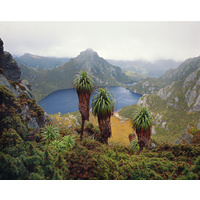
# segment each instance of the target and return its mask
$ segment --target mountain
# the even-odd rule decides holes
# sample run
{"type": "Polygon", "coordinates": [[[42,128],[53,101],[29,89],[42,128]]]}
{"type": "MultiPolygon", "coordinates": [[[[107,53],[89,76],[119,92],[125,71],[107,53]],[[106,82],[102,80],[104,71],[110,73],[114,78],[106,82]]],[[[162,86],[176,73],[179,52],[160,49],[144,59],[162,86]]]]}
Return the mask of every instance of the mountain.
{"type": "Polygon", "coordinates": [[[122,70],[127,71],[131,71],[136,72],[140,74],[142,74],[146,76],[155,77],[157,78],[164,74],[167,70],[176,68],[182,63],[171,59],[158,59],[160,60],[156,60],[153,62],[142,60],[124,61],[126,60],[106,60],[110,63],[114,65],[120,66],[122,70]]]}
{"type": "Polygon", "coordinates": [[[139,81],[129,88],[132,91],[136,93],[145,94],[152,94],[158,91],[162,88],[170,84],[174,81],[183,80],[189,75],[200,67],[200,56],[198,57],[190,58],[181,63],[178,68],[169,70],[163,75],[159,78],[156,78],[148,77],[144,80],[139,81]]]}
{"type": "Polygon", "coordinates": [[[19,66],[13,58],[11,54],[8,52],[4,51],[4,46],[2,45],[4,45],[2,40],[0,37],[0,68],[4,70],[4,72],[5,76],[6,76],[12,81],[20,81],[21,70],[19,66]]]}
{"type": "MultiPolygon", "coordinates": [[[[158,79],[147,80],[142,83],[134,84],[137,85],[139,84],[145,87],[139,89],[143,90],[146,93],[144,90],[148,88],[148,93],[154,83],[154,91],[152,94],[144,94],[140,99],[137,106],[145,106],[149,108],[153,115],[154,123],[152,130],[153,135],[152,137],[155,141],[160,142],[178,143],[181,141],[180,138],[185,138],[186,143],[190,143],[195,134],[200,127],[200,57],[190,58],[185,61],[176,69],[168,71],[167,73],[158,79]],[[155,88],[156,83],[158,87],[159,86],[156,90],[155,88]]],[[[130,118],[137,107],[133,106],[122,109],[121,114],[126,117],[126,111],[129,112],[129,116],[130,118]]]]}
{"type": "Polygon", "coordinates": [[[19,57],[15,57],[15,59],[19,65],[26,65],[30,67],[37,68],[35,67],[46,68],[50,68],[61,65],[62,64],[68,61],[69,61],[70,58],[64,58],[50,57],[46,57],[35,55],[29,53],[25,53],[24,55],[19,57]]]}
{"type": "Polygon", "coordinates": [[[13,132],[17,132],[15,136],[20,137],[24,140],[29,140],[29,137],[33,137],[36,131],[45,125],[50,120],[48,116],[44,111],[37,103],[31,90],[31,86],[27,80],[21,80],[21,69],[13,58],[11,54],[3,50],[3,41],[0,39],[0,83],[0,136],[5,131],[13,132]]]}
{"type": "Polygon", "coordinates": [[[50,69],[32,68],[21,64],[22,73],[22,77],[30,82],[32,86],[34,94],[37,100],[40,100],[49,94],[57,90],[72,88],[72,81],[76,73],[81,70],[88,70],[92,75],[97,86],[121,86],[126,83],[130,83],[134,82],[134,78],[132,78],[123,73],[120,67],[114,66],[110,64],[102,58],[98,56],[97,52],[96,52],[91,49],[87,49],[79,54],[76,58],[71,58],[68,62],[56,67],[50,69]]]}

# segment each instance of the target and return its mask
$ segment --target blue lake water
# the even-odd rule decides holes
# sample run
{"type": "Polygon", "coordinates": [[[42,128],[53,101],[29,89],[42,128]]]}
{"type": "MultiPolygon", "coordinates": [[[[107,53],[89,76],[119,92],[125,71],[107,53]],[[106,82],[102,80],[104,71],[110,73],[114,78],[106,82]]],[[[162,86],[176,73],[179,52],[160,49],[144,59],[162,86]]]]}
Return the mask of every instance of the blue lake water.
{"type": "MultiPolygon", "coordinates": [[[[40,101],[39,104],[42,107],[46,113],[50,114],[54,114],[59,112],[62,114],[64,114],[68,112],[73,112],[78,111],[78,96],[75,89],[63,89],[65,90],[60,90],[52,93],[40,101]]],[[[136,94],[125,88],[121,87],[108,87],[108,88],[111,92],[113,95],[116,102],[116,106],[115,111],[118,111],[122,108],[129,105],[133,104],[137,104],[138,101],[141,96],[142,95],[136,94]]],[[[92,99],[95,94],[94,92],[91,97],[91,101],[93,100],[92,99]]]]}

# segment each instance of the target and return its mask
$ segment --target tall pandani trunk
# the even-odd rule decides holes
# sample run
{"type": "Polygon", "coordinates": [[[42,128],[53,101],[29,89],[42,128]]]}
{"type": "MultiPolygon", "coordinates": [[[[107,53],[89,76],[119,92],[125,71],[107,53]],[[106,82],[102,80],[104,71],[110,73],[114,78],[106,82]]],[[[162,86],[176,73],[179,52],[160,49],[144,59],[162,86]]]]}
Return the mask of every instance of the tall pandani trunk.
{"type": "Polygon", "coordinates": [[[108,145],[108,138],[111,137],[111,127],[110,116],[107,116],[103,118],[98,118],[99,127],[101,134],[102,143],[106,143],[104,144],[108,145]]]}
{"type": "Polygon", "coordinates": [[[81,133],[81,141],[83,137],[84,127],[85,120],[88,120],[89,122],[89,105],[90,101],[91,93],[80,93],[78,94],[79,100],[79,105],[78,105],[80,113],[81,113],[82,120],[81,133]]]}
{"type": "Polygon", "coordinates": [[[139,155],[143,148],[146,147],[148,150],[150,142],[151,130],[149,127],[148,129],[144,131],[144,130],[137,131],[136,129],[136,133],[138,138],[139,150],[136,154],[137,155],[139,155]]]}

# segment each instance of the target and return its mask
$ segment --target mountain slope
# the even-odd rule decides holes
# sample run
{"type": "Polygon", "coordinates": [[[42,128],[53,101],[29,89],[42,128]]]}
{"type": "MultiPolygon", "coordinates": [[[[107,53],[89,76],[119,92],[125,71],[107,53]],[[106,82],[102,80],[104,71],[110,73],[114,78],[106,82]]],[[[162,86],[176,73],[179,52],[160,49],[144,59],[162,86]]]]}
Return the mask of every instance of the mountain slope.
{"type": "Polygon", "coordinates": [[[184,61],[179,67],[175,69],[171,69],[167,71],[164,75],[159,78],[154,78],[148,77],[144,80],[140,81],[136,84],[129,88],[131,91],[142,94],[152,94],[158,91],[162,88],[170,84],[174,81],[183,80],[190,74],[196,70],[200,67],[200,56],[198,57],[190,58],[184,61]]]}
{"type": "MultiPolygon", "coordinates": [[[[153,115],[154,123],[152,130],[153,135],[152,138],[157,142],[166,142],[173,143],[178,142],[182,135],[190,124],[193,128],[193,134],[200,128],[200,57],[188,59],[177,69],[169,72],[162,77],[164,85],[170,82],[172,82],[158,91],[151,94],[146,94],[141,97],[137,105],[138,106],[145,106],[149,108],[153,115]]],[[[136,106],[123,108],[120,114],[125,117],[130,117],[132,118],[134,110],[136,109],[136,106]]],[[[194,137],[190,134],[187,134],[187,137],[194,137]]]]}
{"type": "Polygon", "coordinates": [[[15,59],[19,65],[28,65],[30,67],[37,68],[35,67],[46,68],[51,68],[55,66],[58,66],[68,61],[69,61],[70,58],[63,58],[51,57],[47,57],[35,55],[29,53],[25,53],[24,55],[19,57],[15,57],[15,59]]]}
{"type": "Polygon", "coordinates": [[[24,65],[21,66],[22,72],[22,77],[30,82],[32,86],[34,94],[37,100],[41,100],[44,97],[53,92],[57,90],[64,89],[72,88],[72,81],[76,73],[81,70],[88,70],[93,76],[95,81],[95,85],[100,86],[120,86],[126,83],[133,82],[133,78],[129,77],[123,73],[120,67],[113,66],[103,59],[104,58],[99,57],[97,53],[90,49],[86,49],[88,50],[82,52],[76,57],[69,60],[69,62],[63,64],[57,67],[50,69],[41,69],[37,68],[35,69],[28,67],[24,65]]]}
{"type": "MultiPolygon", "coordinates": [[[[15,130],[19,134],[22,139],[26,140],[30,139],[29,136],[34,136],[35,132],[46,124],[48,124],[49,118],[47,114],[45,114],[44,110],[37,104],[35,99],[32,93],[30,83],[26,80],[21,80],[21,70],[9,52],[2,51],[0,55],[2,59],[0,61],[0,137],[4,130],[9,129],[15,130]],[[6,60],[5,58],[10,58],[6,60]]],[[[3,42],[0,42],[0,49],[3,49],[3,42]]]]}

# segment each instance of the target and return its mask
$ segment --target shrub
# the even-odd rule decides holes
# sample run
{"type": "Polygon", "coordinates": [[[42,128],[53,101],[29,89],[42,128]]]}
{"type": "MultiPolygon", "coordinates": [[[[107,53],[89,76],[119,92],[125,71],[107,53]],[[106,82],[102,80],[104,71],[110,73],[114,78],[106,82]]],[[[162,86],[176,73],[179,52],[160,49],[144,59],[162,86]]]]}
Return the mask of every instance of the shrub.
{"type": "Polygon", "coordinates": [[[4,74],[4,71],[1,67],[0,70],[0,74],[4,74]]]}
{"type": "Polygon", "coordinates": [[[1,126],[6,129],[10,129],[10,128],[15,130],[23,140],[25,139],[27,135],[29,130],[28,131],[28,127],[27,124],[24,123],[22,117],[18,115],[13,115],[15,116],[8,116],[1,120],[1,126]]]}
{"type": "Polygon", "coordinates": [[[18,85],[21,90],[25,91],[26,89],[26,87],[25,87],[19,83],[18,85]]]}
{"type": "Polygon", "coordinates": [[[192,170],[195,174],[196,172],[199,177],[200,179],[200,155],[196,160],[194,166],[192,170]]]}
{"type": "Polygon", "coordinates": [[[42,129],[41,133],[43,137],[43,139],[47,141],[47,143],[49,143],[54,140],[60,137],[58,130],[58,128],[53,126],[54,125],[45,125],[45,128],[42,129]]]}
{"type": "Polygon", "coordinates": [[[0,139],[0,149],[7,148],[5,147],[15,146],[19,144],[23,141],[21,137],[19,136],[15,130],[10,128],[11,129],[6,130],[5,128],[0,139]]]}
{"type": "Polygon", "coordinates": [[[194,135],[198,132],[198,131],[196,127],[192,127],[190,131],[191,134],[194,135]]]}
{"type": "Polygon", "coordinates": [[[8,81],[16,90],[16,85],[17,85],[15,81],[8,80],[8,81]]]}
{"type": "Polygon", "coordinates": [[[139,147],[138,140],[137,138],[133,140],[130,145],[132,146],[130,148],[132,153],[134,154],[139,151],[139,147]]]}
{"type": "Polygon", "coordinates": [[[62,142],[61,140],[60,145],[61,149],[69,150],[70,149],[74,147],[75,143],[75,139],[73,135],[70,135],[63,137],[62,142]]]}

